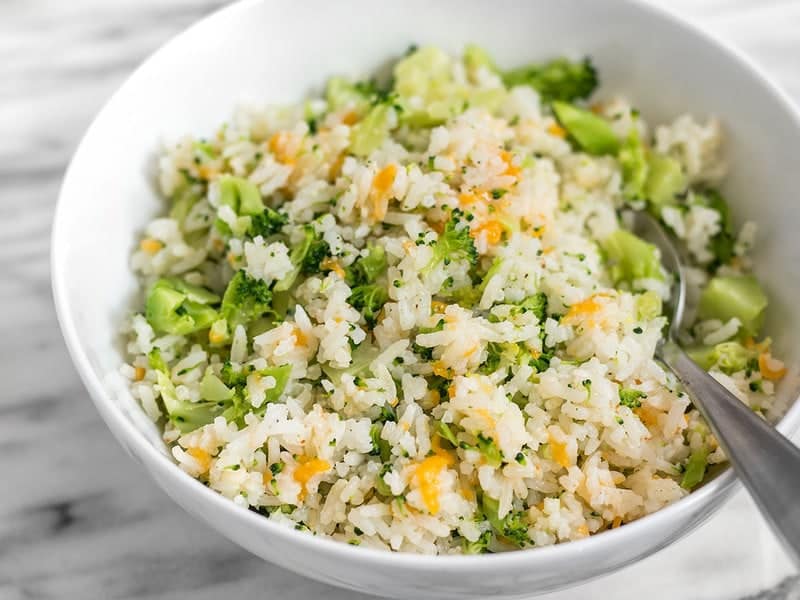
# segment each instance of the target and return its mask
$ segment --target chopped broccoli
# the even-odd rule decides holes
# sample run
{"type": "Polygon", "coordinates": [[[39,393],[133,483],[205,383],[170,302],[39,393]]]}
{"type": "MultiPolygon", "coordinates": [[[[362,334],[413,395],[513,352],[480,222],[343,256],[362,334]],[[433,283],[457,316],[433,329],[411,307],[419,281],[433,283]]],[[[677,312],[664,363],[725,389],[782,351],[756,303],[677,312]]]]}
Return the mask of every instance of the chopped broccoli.
{"type": "Polygon", "coordinates": [[[654,291],[646,291],[636,297],[637,315],[638,319],[646,321],[652,320],[662,314],[662,301],[660,296],[654,291]]]}
{"type": "Polygon", "coordinates": [[[377,284],[365,284],[353,288],[348,300],[351,305],[362,313],[367,323],[370,327],[374,327],[378,314],[384,305],[388,300],[388,293],[384,287],[377,284]]]}
{"type": "Polygon", "coordinates": [[[533,312],[541,323],[546,317],[546,313],[548,302],[546,294],[539,292],[528,297],[518,304],[519,308],[523,313],[528,312],[533,312]]]}
{"type": "Polygon", "coordinates": [[[641,141],[638,129],[635,124],[631,128],[626,138],[620,146],[617,157],[621,167],[624,185],[623,192],[626,198],[632,200],[642,199],[645,195],[645,186],[648,180],[649,166],[644,146],[641,141]]]}
{"type": "Polygon", "coordinates": [[[161,355],[160,349],[154,346],[148,354],[148,363],[151,368],[157,371],[160,371],[164,373],[168,373],[168,368],[166,363],[163,359],[161,355]]]}
{"type": "Polygon", "coordinates": [[[680,485],[685,489],[690,490],[697,486],[704,478],[708,462],[708,448],[704,447],[692,452],[685,466],[682,479],[680,485]]]}
{"type": "Polygon", "coordinates": [[[288,216],[282,213],[268,207],[261,212],[251,217],[251,224],[248,232],[251,237],[261,236],[266,238],[281,231],[281,229],[288,221],[288,216]]]}
{"type": "Polygon", "coordinates": [[[503,455],[496,443],[492,438],[485,437],[482,433],[477,434],[477,448],[485,458],[489,466],[496,467],[500,466],[503,461],[503,455]]]}
{"type": "Polygon", "coordinates": [[[374,485],[376,492],[380,495],[386,498],[392,498],[393,496],[391,489],[385,481],[384,476],[388,473],[392,471],[392,465],[388,463],[384,463],[382,466],[380,471],[376,477],[374,485]]]}
{"type": "Polygon", "coordinates": [[[509,512],[505,517],[501,519],[498,514],[499,506],[499,501],[490,497],[484,492],[481,501],[481,505],[483,514],[494,530],[496,534],[505,538],[510,542],[520,547],[523,547],[531,542],[527,532],[528,527],[524,520],[524,512],[509,512]]]}
{"type": "Polygon", "coordinates": [[[359,117],[363,115],[368,110],[371,103],[370,98],[371,90],[365,86],[358,83],[354,84],[344,78],[338,77],[333,77],[328,82],[326,92],[326,99],[330,110],[338,110],[347,107],[351,108],[359,117]]]}
{"type": "Polygon", "coordinates": [[[536,90],[545,104],[555,101],[572,102],[589,97],[597,87],[598,81],[597,72],[588,56],[578,63],[564,58],[558,58],[542,64],[536,63],[510,70],[502,74],[502,78],[506,86],[528,85],[536,90]]]}
{"type": "Polygon", "coordinates": [[[480,535],[477,540],[470,542],[464,538],[463,543],[463,554],[479,554],[486,553],[489,543],[491,540],[491,531],[486,530],[480,535]]]}
{"type": "Polygon", "coordinates": [[[650,209],[656,216],[660,216],[662,207],[674,204],[676,196],[684,192],[688,184],[688,181],[679,162],[674,158],[665,155],[653,154],[648,161],[649,168],[644,192],[649,204],[650,209]]]}
{"type": "Polygon", "coordinates": [[[457,427],[453,424],[448,424],[442,421],[436,421],[436,434],[442,438],[446,440],[454,447],[458,447],[459,445],[455,432],[454,433],[453,428],[457,427]]]}
{"type": "Polygon", "coordinates": [[[593,155],[616,154],[620,145],[619,140],[608,122],[601,117],[589,111],[561,101],[554,101],[553,106],[553,112],[560,123],[582,150],[593,155]]]}
{"type": "Polygon", "coordinates": [[[370,436],[372,443],[372,450],[370,451],[370,455],[380,456],[383,462],[387,462],[391,457],[391,446],[388,441],[384,440],[381,436],[383,425],[380,423],[374,423],[370,429],[370,436]]]}
{"type": "Polygon", "coordinates": [[[211,422],[222,413],[225,407],[224,403],[206,401],[202,402],[193,402],[179,399],[174,386],[166,372],[157,371],[157,385],[169,419],[182,433],[187,433],[211,422]]]}
{"type": "Polygon", "coordinates": [[[724,322],[736,317],[741,323],[741,331],[744,335],[757,336],[761,327],[768,302],[767,297],[757,280],[752,275],[740,275],[736,276],[719,276],[712,278],[705,289],[701,293],[698,310],[698,318],[703,319],[718,319],[724,322]]]}
{"type": "Polygon", "coordinates": [[[230,401],[225,403],[225,409],[222,414],[228,422],[234,421],[240,426],[244,425],[245,414],[252,413],[259,416],[264,414],[267,405],[280,399],[288,383],[292,369],[291,365],[287,364],[275,367],[270,367],[257,371],[253,370],[249,373],[242,372],[225,381],[226,377],[221,378],[228,386],[236,387],[235,392],[230,401]],[[247,377],[251,374],[255,374],[261,377],[273,377],[276,385],[266,391],[264,401],[258,408],[254,407],[250,401],[246,387],[247,377]]]}
{"type": "Polygon", "coordinates": [[[259,189],[255,184],[246,179],[229,175],[224,175],[219,178],[219,201],[221,205],[227,205],[231,207],[237,215],[247,215],[251,216],[260,214],[263,211],[264,207],[259,189]]]}
{"type": "Polygon", "coordinates": [[[646,242],[627,230],[618,229],[601,243],[603,249],[610,263],[610,274],[615,282],[625,281],[631,283],[639,279],[653,279],[664,280],[660,260],[655,246],[646,242]]]}
{"type": "Polygon", "coordinates": [[[232,400],[235,390],[227,387],[220,378],[216,376],[209,367],[200,382],[200,395],[204,400],[218,402],[232,400]]]}
{"type": "Polygon", "coordinates": [[[730,374],[747,369],[749,363],[758,356],[758,350],[745,348],[741,343],[734,341],[728,341],[716,345],[712,347],[702,346],[687,349],[687,353],[691,359],[704,369],[708,370],[715,366],[725,373],[730,374]]]}
{"type": "Polygon", "coordinates": [[[380,353],[378,349],[366,341],[364,341],[353,350],[350,366],[344,369],[338,369],[333,367],[327,362],[321,365],[323,371],[332,382],[337,386],[341,385],[341,379],[344,374],[348,374],[354,377],[365,376],[369,371],[370,365],[380,353]]]}
{"type": "Polygon", "coordinates": [[[478,258],[478,254],[471,236],[469,226],[460,217],[464,214],[458,209],[454,209],[450,218],[445,225],[444,230],[433,247],[433,258],[422,270],[422,274],[427,274],[442,262],[448,263],[453,260],[466,260],[472,265],[476,265],[478,258]]]}
{"type": "Polygon", "coordinates": [[[487,375],[493,373],[499,368],[503,351],[503,347],[500,343],[494,342],[489,342],[487,345],[487,357],[483,363],[479,367],[478,372],[487,375]]]}
{"type": "Polygon", "coordinates": [[[272,293],[265,281],[251,277],[243,270],[239,270],[230,281],[223,296],[221,310],[222,317],[227,321],[229,332],[233,332],[239,324],[244,325],[271,312],[272,293]]]}
{"type": "Polygon", "coordinates": [[[321,263],[326,257],[330,256],[330,247],[315,230],[312,225],[304,225],[303,230],[304,236],[302,241],[291,249],[290,259],[295,268],[274,286],[274,291],[288,291],[300,273],[310,274],[319,272],[321,263]]]}
{"type": "Polygon", "coordinates": [[[646,398],[648,394],[636,389],[619,388],[619,405],[633,409],[641,407],[641,398],[646,398]]]}
{"type": "Polygon", "coordinates": [[[384,248],[382,246],[369,244],[368,249],[368,254],[357,259],[347,270],[346,281],[350,286],[374,283],[386,270],[388,265],[384,248]]]}
{"type": "Polygon", "coordinates": [[[392,106],[384,103],[372,107],[362,120],[355,124],[351,131],[349,150],[356,156],[365,157],[380,146],[388,136],[391,128],[391,116],[392,106]]]}
{"type": "Polygon", "coordinates": [[[186,335],[208,328],[218,317],[217,311],[208,304],[219,302],[219,297],[209,291],[174,278],[162,278],[155,283],[149,293],[146,301],[145,314],[146,319],[156,332],[186,335]]]}

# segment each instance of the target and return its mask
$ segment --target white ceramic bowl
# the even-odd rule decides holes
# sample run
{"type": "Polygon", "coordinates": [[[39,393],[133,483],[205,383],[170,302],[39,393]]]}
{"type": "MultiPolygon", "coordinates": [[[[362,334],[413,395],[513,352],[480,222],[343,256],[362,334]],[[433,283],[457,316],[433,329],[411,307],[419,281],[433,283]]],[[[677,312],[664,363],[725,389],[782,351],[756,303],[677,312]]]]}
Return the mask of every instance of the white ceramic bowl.
{"type": "MultiPolygon", "coordinates": [[[[110,100],[88,130],[66,174],[54,224],[52,254],[53,287],[60,321],[71,355],[101,415],[128,452],[139,460],[175,501],[237,543],[261,557],[315,579],[369,593],[401,597],[467,598],[529,595],[571,585],[608,572],[649,555],[687,533],[716,510],[733,490],[734,476],[728,471],[681,501],[632,524],[581,541],[498,555],[437,557],[392,554],[354,547],[290,530],[238,507],[180,471],[167,455],[155,429],[114,377],[122,359],[116,332],[137,287],[128,262],[139,231],[163,207],[154,189],[154,157],[160,137],[190,132],[206,133],[229,116],[235,103],[247,97],[270,102],[295,101],[334,74],[365,75],[413,43],[434,43],[456,52],[470,41],[486,46],[501,64],[510,65],[557,55],[591,55],[600,69],[604,91],[625,93],[653,124],[687,111],[700,115],[717,114],[725,124],[730,171],[725,190],[739,219],[756,218],[763,233],[757,256],[758,271],[772,298],[768,327],[781,354],[793,365],[800,359],[790,343],[800,336],[800,320],[789,317],[800,293],[800,242],[798,238],[800,174],[800,120],[790,103],[753,65],[706,34],[654,8],[625,0],[514,1],[410,0],[389,3],[361,0],[344,2],[269,0],[238,2],[191,27],[149,58],[110,100]]],[[[800,418],[799,404],[782,420],[781,430],[793,431],[800,418]]],[[[796,386],[788,384],[780,391],[787,400],[796,398],[796,386]]]]}

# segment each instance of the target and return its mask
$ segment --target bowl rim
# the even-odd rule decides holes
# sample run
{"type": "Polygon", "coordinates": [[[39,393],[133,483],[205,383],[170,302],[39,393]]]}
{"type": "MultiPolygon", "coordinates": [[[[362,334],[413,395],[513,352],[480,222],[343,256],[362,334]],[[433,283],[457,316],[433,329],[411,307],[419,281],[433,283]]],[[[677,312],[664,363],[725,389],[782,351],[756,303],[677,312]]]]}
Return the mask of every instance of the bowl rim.
{"type": "MultiPolygon", "coordinates": [[[[152,445],[115,403],[92,367],[73,318],[59,252],[66,239],[63,230],[63,214],[68,210],[70,181],[90,138],[114,103],[140,76],[142,71],[162,52],[179,43],[192,32],[221,17],[248,10],[266,0],[239,0],[214,11],[189,25],[150,53],[105,102],[83,135],[70,161],[61,184],[55,208],[50,243],[51,283],[57,318],[70,356],[99,413],[121,445],[136,459],[148,466],[148,473],[162,489],[161,477],[171,479],[187,493],[196,495],[199,501],[217,513],[220,520],[234,519],[249,527],[258,529],[277,541],[285,541],[300,548],[332,557],[357,561],[368,567],[402,569],[424,572],[460,570],[495,571],[501,566],[507,569],[530,567],[538,561],[543,562],[567,560],[586,553],[593,554],[612,541],[621,544],[634,541],[648,528],[667,525],[678,513],[691,511],[728,498],[739,483],[730,467],[699,489],[657,511],[618,528],[604,531],[579,540],[494,554],[472,555],[430,555],[390,551],[354,546],[330,538],[297,531],[240,506],[188,475],[164,453],[152,445]]],[[[628,10],[642,11],[648,19],[664,20],[713,46],[750,73],[754,81],[775,98],[800,132],[800,111],[786,93],[746,54],[717,35],[659,5],[639,0],[620,0],[628,10]]],[[[786,435],[794,432],[800,424],[800,401],[796,399],[775,427],[786,435]]],[[[691,531],[698,523],[674,537],[674,541],[691,531]]],[[[709,513],[719,509],[720,501],[709,513]]],[[[661,549],[656,547],[643,555],[661,549]]]]}

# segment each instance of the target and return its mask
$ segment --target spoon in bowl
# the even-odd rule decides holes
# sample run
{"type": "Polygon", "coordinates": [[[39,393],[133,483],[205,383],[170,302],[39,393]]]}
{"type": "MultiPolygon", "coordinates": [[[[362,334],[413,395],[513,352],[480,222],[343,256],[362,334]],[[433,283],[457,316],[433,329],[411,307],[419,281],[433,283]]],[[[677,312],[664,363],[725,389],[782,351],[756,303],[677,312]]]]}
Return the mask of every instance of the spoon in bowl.
{"type": "Polygon", "coordinates": [[[676,277],[671,292],[672,313],[667,334],[656,349],[656,355],[677,377],[707,422],[737,474],[796,564],[800,564],[800,449],[749,408],[693,361],[677,342],[685,307],[686,295],[685,270],[676,247],[662,226],[651,215],[638,210],[632,214],[632,231],[659,249],[663,266],[676,277]]]}

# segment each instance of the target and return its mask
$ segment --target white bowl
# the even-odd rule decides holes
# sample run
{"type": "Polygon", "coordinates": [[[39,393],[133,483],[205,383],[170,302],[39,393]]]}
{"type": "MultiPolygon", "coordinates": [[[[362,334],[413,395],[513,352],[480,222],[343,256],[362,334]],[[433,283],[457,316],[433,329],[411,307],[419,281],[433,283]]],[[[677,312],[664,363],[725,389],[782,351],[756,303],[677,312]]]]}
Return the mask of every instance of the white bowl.
{"type": "MultiPolygon", "coordinates": [[[[497,555],[435,557],[386,553],[347,545],[287,529],[236,505],[180,471],[168,456],[156,430],[115,377],[122,358],[117,328],[130,307],[137,286],[128,263],[140,229],[164,208],[154,188],[154,159],[160,137],[190,132],[207,133],[229,116],[235,103],[247,97],[272,102],[296,101],[333,74],[365,75],[412,44],[434,43],[456,52],[470,41],[486,46],[501,64],[510,65],[558,55],[591,55],[599,67],[604,91],[626,94],[653,124],[687,111],[699,115],[718,114],[726,128],[730,175],[724,188],[739,219],[754,218],[761,224],[762,239],[756,255],[759,273],[772,298],[768,326],[780,354],[793,364],[799,363],[791,342],[800,336],[800,319],[790,318],[800,293],[797,191],[800,187],[800,119],[791,104],[749,61],[692,26],[649,6],[621,0],[522,1],[412,0],[388,3],[363,0],[344,2],[269,0],[239,2],[209,17],[184,32],[148,59],[110,100],[88,130],[68,170],[59,199],[52,239],[53,288],[60,322],[72,357],[101,415],[129,454],[139,460],[175,501],[232,540],[261,557],[315,579],[369,593],[399,597],[463,598],[531,595],[578,583],[641,559],[681,537],[713,513],[732,492],[735,478],[729,470],[675,505],[626,526],[576,542],[497,555]]],[[[800,404],[792,407],[779,426],[785,432],[794,430],[800,419],[800,404]]],[[[780,391],[788,403],[796,397],[797,385],[786,383],[780,391]]]]}

